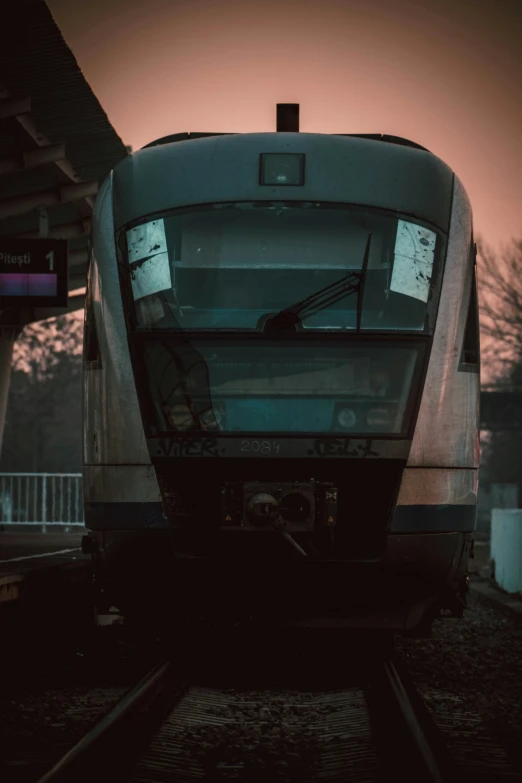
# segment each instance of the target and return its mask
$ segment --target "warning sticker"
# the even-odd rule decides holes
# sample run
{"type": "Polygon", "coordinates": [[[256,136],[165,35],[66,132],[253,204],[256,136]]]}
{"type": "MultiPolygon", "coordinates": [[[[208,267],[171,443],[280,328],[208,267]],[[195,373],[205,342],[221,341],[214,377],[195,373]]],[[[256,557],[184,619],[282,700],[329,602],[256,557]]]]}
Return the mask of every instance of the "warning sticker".
{"type": "Polygon", "coordinates": [[[155,293],[170,289],[172,285],[168,252],[164,225],[164,221],[160,219],[143,224],[127,231],[128,258],[131,265],[131,280],[133,295],[135,301],[155,293]]]}

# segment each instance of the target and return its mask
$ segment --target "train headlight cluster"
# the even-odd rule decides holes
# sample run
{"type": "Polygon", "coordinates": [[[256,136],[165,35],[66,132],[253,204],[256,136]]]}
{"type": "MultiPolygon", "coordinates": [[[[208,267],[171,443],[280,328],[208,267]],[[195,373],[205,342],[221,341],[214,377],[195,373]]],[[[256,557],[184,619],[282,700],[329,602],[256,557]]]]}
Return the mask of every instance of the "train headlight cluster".
{"type": "Polygon", "coordinates": [[[207,410],[200,417],[202,428],[206,430],[223,430],[226,426],[226,418],[224,410],[218,406],[207,410]]]}
{"type": "Polygon", "coordinates": [[[384,429],[388,429],[392,422],[392,418],[391,411],[386,408],[376,408],[368,411],[366,419],[368,425],[374,427],[381,427],[384,429]]]}
{"type": "Polygon", "coordinates": [[[352,409],[347,407],[348,408],[342,408],[338,413],[337,417],[338,423],[342,428],[347,429],[353,428],[357,420],[356,412],[352,409]]]}
{"type": "Polygon", "coordinates": [[[340,407],[336,410],[334,422],[334,428],[338,430],[344,430],[356,432],[363,432],[370,428],[372,432],[378,429],[384,432],[388,432],[392,428],[394,421],[394,409],[383,406],[372,408],[366,411],[363,409],[355,409],[348,407],[340,407]]]}
{"type": "Polygon", "coordinates": [[[217,424],[220,429],[225,429],[226,419],[224,411],[220,408],[214,408],[214,416],[217,424]]]}

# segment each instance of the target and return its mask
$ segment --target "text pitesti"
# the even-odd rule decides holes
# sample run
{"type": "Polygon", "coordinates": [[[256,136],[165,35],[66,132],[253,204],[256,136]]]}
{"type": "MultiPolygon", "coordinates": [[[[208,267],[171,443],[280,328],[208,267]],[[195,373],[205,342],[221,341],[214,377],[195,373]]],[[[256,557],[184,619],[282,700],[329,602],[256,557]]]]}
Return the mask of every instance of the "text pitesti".
{"type": "Polygon", "coordinates": [[[31,264],[31,257],[30,253],[26,253],[23,255],[14,255],[9,253],[5,253],[0,251],[0,262],[11,264],[17,264],[20,266],[24,264],[31,264]]]}

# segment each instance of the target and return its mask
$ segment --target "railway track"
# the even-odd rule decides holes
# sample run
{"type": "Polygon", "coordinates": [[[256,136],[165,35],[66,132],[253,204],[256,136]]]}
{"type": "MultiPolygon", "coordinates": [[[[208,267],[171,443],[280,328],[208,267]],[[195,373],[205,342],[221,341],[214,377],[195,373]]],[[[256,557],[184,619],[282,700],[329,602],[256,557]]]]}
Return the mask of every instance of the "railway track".
{"type": "Polygon", "coordinates": [[[400,779],[441,783],[454,779],[451,760],[424,705],[394,654],[381,656],[360,671],[349,672],[350,684],[334,688],[334,672],[326,685],[307,667],[312,661],[297,662],[298,678],[294,676],[291,688],[285,687],[284,671],[269,685],[238,677],[237,684],[233,673],[241,670],[232,660],[225,679],[193,667],[184,668],[174,660],[167,660],[155,667],[72,749],[42,778],[38,783],[80,783],[100,776],[130,783],[207,780],[231,780],[258,783],[262,781],[338,781],[358,783],[380,783],[400,779]]]}

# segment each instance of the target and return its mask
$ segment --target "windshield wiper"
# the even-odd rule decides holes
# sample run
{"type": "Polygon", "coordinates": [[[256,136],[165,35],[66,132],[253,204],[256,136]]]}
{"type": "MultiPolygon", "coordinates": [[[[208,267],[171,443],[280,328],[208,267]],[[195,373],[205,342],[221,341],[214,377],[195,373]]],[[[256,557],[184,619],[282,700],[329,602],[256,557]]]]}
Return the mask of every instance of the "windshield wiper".
{"type": "Polygon", "coordinates": [[[357,272],[347,271],[343,277],[293,305],[286,308],[274,315],[266,314],[260,318],[259,325],[264,326],[264,331],[295,330],[296,325],[301,323],[303,319],[311,316],[347,297],[354,293],[358,293],[357,308],[357,331],[360,330],[362,314],[363,297],[371,243],[372,234],[369,233],[361,270],[357,272]]]}

